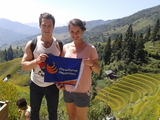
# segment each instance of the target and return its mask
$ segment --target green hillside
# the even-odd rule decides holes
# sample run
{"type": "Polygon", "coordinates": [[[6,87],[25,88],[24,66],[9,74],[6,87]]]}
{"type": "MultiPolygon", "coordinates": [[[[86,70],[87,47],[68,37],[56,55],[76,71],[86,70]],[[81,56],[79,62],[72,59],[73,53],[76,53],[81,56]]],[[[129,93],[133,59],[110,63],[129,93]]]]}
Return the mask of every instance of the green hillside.
{"type": "Polygon", "coordinates": [[[120,79],[114,84],[113,83],[110,87],[106,87],[100,90],[100,91],[96,97],[97,100],[103,101],[112,108],[112,110],[114,114],[117,118],[128,118],[128,120],[158,120],[156,119],[160,118],[160,73],[158,74],[139,74],[129,75],[120,79]]]}
{"type": "Polygon", "coordinates": [[[126,31],[130,24],[131,26],[132,24],[135,33],[141,34],[140,33],[144,34],[147,33],[148,28],[150,27],[151,29],[152,30],[158,18],[159,20],[160,18],[160,5],[157,6],[155,6],[155,7],[142,10],[134,14],[123,18],[117,19],[114,21],[110,23],[101,25],[96,27],[92,29],[87,32],[86,33],[85,37],[87,40],[87,41],[92,43],[99,42],[106,42],[108,37],[111,37],[112,40],[114,40],[116,36],[116,34],[118,34],[120,33],[124,35],[126,31]],[[97,39],[97,38],[101,38],[102,39],[97,39]]]}
{"type": "MultiPolygon", "coordinates": [[[[88,120],[101,120],[105,115],[105,107],[106,105],[110,106],[112,110],[112,114],[113,114],[118,118],[125,118],[128,120],[155,120],[160,117],[160,80],[160,73],[154,74],[156,73],[135,73],[137,74],[128,75],[118,79],[117,81],[111,81],[108,79],[104,78],[100,80],[96,80],[96,86],[97,94],[94,99],[93,99],[89,108],[88,115],[88,120]]],[[[1,77],[0,86],[1,84],[0,91],[0,101],[4,101],[9,100],[9,118],[12,120],[16,120],[19,116],[18,112],[18,108],[16,107],[15,102],[21,97],[25,97],[29,104],[29,83],[30,77],[29,79],[30,72],[23,72],[20,65],[21,57],[7,62],[0,63],[1,68],[0,69],[0,79],[1,77]],[[11,74],[12,78],[7,82],[3,82],[2,80],[7,74],[11,74]]],[[[59,116],[59,120],[68,120],[65,105],[63,99],[62,91],[60,91],[59,112],[58,111],[59,116]]],[[[41,114],[41,118],[44,118],[44,120],[47,120],[46,103],[45,99],[42,103],[41,114]]],[[[148,45],[145,46],[150,46],[149,42],[148,45]]],[[[93,95],[95,93],[92,93],[92,97],[93,95]]]]}
{"type": "Polygon", "coordinates": [[[22,97],[26,98],[28,102],[29,100],[29,96],[28,98],[29,92],[29,88],[28,84],[29,80],[29,74],[21,71],[20,63],[21,59],[19,57],[18,59],[14,59],[14,60],[2,63],[0,63],[0,81],[0,101],[4,101],[8,100],[9,102],[9,119],[13,120],[17,120],[18,116],[19,118],[18,110],[17,106],[15,104],[18,99],[22,97]],[[3,78],[8,74],[10,74],[12,75],[11,80],[10,78],[8,82],[3,82],[3,78]]]}

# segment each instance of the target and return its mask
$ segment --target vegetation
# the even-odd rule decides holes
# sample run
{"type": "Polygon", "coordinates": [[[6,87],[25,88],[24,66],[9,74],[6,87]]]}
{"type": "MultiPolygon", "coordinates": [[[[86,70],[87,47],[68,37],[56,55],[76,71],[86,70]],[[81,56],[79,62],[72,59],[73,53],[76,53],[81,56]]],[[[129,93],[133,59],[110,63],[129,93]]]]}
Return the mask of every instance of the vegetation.
{"type": "Polygon", "coordinates": [[[0,63],[12,60],[16,58],[18,58],[22,57],[24,53],[21,47],[19,48],[18,46],[16,49],[12,49],[12,47],[11,45],[8,49],[2,50],[0,52],[0,63]]]}
{"type": "Polygon", "coordinates": [[[146,120],[144,119],[153,120],[151,119],[155,120],[159,118],[160,116],[160,106],[159,101],[160,97],[160,85],[159,87],[160,79],[160,74],[156,75],[150,74],[132,74],[134,75],[129,75],[120,79],[114,84],[113,83],[110,87],[106,87],[100,90],[99,94],[96,96],[96,100],[97,99],[104,102],[111,107],[114,115],[118,118],[127,118],[130,120],[146,120]]]}
{"type": "Polygon", "coordinates": [[[24,97],[28,100],[29,100],[28,93],[29,95],[28,86],[28,82],[29,78],[27,74],[20,71],[20,58],[10,61],[6,62],[0,64],[1,68],[0,69],[0,80],[1,78],[0,85],[1,85],[0,90],[0,99],[1,101],[5,101],[8,100],[9,102],[9,118],[13,120],[17,120],[18,116],[19,118],[18,111],[18,107],[16,110],[16,102],[20,97],[24,97]],[[6,76],[9,72],[10,73],[12,77],[9,80],[9,82],[3,82],[3,80],[6,76]]]}
{"type": "Polygon", "coordinates": [[[117,19],[107,24],[104,24],[93,28],[87,31],[84,36],[85,40],[90,43],[94,43],[98,42],[102,43],[107,41],[108,37],[111,37],[111,40],[115,40],[117,34],[123,34],[123,36],[125,32],[128,27],[128,25],[132,25],[132,26],[135,31],[135,33],[139,34],[141,33],[145,34],[150,26],[151,31],[152,30],[154,26],[157,19],[160,18],[160,12],[159,14],[160,9],[160,5],[158,5],[158,6],[140,11],[134,14],[127,17],[117,19]]]}

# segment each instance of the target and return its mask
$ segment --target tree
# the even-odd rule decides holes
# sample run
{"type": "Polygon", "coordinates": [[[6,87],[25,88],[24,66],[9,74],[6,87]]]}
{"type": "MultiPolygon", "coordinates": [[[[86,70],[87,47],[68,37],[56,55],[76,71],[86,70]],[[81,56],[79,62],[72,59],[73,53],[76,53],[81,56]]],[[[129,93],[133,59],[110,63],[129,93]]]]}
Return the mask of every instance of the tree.
{"type": "Polygon", "coordinates": [[[152,41],[156,41],[160,39],[160,31],[159,33],[160,29],[160,26],[159,19],[158,19],[154,27],[154,28],[151,38],[152,41]]]}
{"type": "Polygon", "coordinates": [[[101,43],[97,43],[96,42],[95,47],[99,56],[99,59],[100,61],[104,59],[102,57],[103,53],[104,52],[102,52],[104,48],[104,44],[103,46],[101,43]]]}
{"type": "Polygon", "coordinates": [[[12,60],[14,58],[13,55],[13,50],[11,46],[10,46],[7,51],[8,60],[12,60]]]}
{"type": "Polygon", "coordinates": [[[115,59],[117,61],[121,59],[121,55],[122,41],[122,34],[119,35],[119,33],[116,37],[116,38],[112,46],[112,61],[111,59],[112,63],[115,59]]]}
{"type": "Polygon", "coordinates": [[[122,54],[122,59],[126,61],[126,63],[127,63],[131,62],[134,58],[134,54],[133,54],[135,50],[135,43],[134,39],[135,35],[134,37],[133,32],[132,25],[130,25],[125,35],[124,44],[123,43],[122,54]]]}
{"type": "Polygon", "coordinates": [[[18,58],[23,57],[24,52],[23,52],[22,48],[17,48],[19,49],[13,49],[13,58],[18,58]]]}
{"type": "Polygon", "coordinates": [[[146,42],[150,41],[151,31],[150,27],[149,27],[146,35],[145,36],[144,41],[145,39],[145,43],[146,42]]]}
{"type": "Polygon", "coordinates": [[[145,43],[143,39],[143,35],[141,33],[141,35],[137,37],[136,41],[136,45],[134,54],[135,62],[137,63],[141,63],[145,62],[146,54],[146,52],[144,50],[144,45],[145,43]]]}
{"type": "Polygon", "coordinates": [[[122,34],[120,34],[117,45],[118,45],[117,55],[115,56],[117,56],[117,60],[121,60],[122,50],[122,34]]]}
{"type": "Polygon", "coordinates": [[[4,60],[7,61],[8,61],[8,54],[6,48],[4,51],[4,60]]]}
{"type": "Polygon", "coordinates": [[[103,60],[106,66],[107,63],[110,63],[111,51],[111,38],[109,36],[108,41],[104,49],[103,56],[103,60]]]}

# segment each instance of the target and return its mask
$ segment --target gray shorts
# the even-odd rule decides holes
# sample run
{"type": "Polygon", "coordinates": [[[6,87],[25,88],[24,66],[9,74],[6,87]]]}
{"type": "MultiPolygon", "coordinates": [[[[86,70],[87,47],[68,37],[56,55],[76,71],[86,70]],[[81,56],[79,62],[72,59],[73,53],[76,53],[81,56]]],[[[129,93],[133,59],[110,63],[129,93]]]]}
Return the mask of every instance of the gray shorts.
{"type": "Polygon", "coordinates": [[[70,92],[64,90],[64,101],[67,103],[73,103],[78,107],[88,107],[90,102],[90,95],[88,93],[84,93],[70,92]]]}

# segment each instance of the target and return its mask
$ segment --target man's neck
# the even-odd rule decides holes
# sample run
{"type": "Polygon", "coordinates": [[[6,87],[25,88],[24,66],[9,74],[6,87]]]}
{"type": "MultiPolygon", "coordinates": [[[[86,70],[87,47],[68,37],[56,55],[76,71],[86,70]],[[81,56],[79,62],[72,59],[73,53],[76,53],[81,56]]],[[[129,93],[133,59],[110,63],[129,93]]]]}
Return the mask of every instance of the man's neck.
{"type": "Polygon", "coordinates": [[[41,41],[45,42],[49,42],[53,41],[53,37],[51,36],[46,36],[48,37],[44,36],[42,36],[40,37],[41,41]]]}

